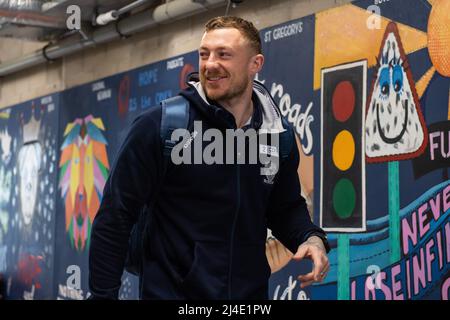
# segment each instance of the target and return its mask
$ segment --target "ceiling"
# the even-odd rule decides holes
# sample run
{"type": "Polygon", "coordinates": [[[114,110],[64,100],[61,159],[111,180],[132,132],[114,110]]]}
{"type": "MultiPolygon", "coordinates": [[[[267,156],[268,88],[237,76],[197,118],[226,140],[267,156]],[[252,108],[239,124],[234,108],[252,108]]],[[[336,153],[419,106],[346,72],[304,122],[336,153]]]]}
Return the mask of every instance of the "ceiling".
{"type": "MultiPolygon", "coordinates": [[[[119,9],[131,3],[135,2],[135,0],[70,0],[50,1],[28,0],[10,0],[8,1],[0,0],[0,37],[16,38],[35,41],[49,41],[57,38],[67,32],[66,21],[71,14],[66,12],[69,5],[77,5],[80,9],[82,23],[92,25],[95,18],[98,14],[119,9]]],[[[148,5],[143,5],[135,10],[140,10],[165,1],[148,1],[148,5]]]]}

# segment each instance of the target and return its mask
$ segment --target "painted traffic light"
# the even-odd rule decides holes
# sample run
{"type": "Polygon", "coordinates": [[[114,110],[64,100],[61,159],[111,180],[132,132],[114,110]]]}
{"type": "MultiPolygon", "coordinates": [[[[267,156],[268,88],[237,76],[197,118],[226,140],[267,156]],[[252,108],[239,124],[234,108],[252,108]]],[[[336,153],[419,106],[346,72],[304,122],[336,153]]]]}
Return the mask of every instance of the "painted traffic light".
{"type": "Polygon", "coordinates": [[[325,231],[344,232],[360,232],[366,230],[365,203],[365,167],[364,144],[364,129],[367,70],[367,61],[361,61],[325,69],[322,70],[321,110],[322,114],[321,123],[321,173],[320,202],[320,225],[325,231]]]}

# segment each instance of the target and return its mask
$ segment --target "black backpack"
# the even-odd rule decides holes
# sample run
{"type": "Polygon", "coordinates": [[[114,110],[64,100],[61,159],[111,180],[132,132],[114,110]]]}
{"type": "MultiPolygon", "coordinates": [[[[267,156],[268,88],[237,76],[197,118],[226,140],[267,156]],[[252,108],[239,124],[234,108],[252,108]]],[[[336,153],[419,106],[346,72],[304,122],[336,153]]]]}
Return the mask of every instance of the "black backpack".
{"type": "MultiPolygon", "coordinates": [[[[160,136],[163,147],[163,171],[162,176],[164,181],[165,174],[170,159],[171,151],[178,141],[172,141],[171,138],[173,131],[179,128],[187,129],[189,120],[189,102],[182,95],[178,95],[161,102],[162,110],[160,132],[160,136]]],[[[126,271],[137,276],[141,275],[142,260],[146,251],[145,244],[148,243],[148,229],[151,223],[152,209],[157,199],[160,187],[155,191],[152,201],[141,209],[137,221],[133,227],[129,239],[129,243],[125,266],[126,271]]],[[[280,135],[280,155],[282,163],[288,157],[295,142],[294,132],[292,128],[286,120],[282,118],[283,125],[287,130],[280,135]]]]}

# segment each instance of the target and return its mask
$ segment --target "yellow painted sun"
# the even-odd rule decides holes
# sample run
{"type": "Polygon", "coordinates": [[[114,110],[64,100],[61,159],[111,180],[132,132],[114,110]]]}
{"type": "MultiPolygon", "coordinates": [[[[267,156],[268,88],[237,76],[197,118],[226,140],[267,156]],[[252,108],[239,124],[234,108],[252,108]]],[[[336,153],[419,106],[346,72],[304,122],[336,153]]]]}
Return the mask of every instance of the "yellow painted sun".
{"type": "Polygon", "coordinates": [[[432,3],[432,9],[429,17],[428,26],[428,49],[431,60],[437,72],[446,77],[450,77],[450,1],[446,0],[434,0],[432,3]]]}

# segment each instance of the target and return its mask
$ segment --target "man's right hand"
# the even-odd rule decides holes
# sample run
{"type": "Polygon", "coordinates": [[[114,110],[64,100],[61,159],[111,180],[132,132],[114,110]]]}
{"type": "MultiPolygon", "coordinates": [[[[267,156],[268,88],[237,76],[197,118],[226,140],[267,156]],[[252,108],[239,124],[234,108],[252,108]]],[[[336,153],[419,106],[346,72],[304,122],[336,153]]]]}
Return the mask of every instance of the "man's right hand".
{"type": "Polygon", "coordinates": [[[291,259],[293,255],[282,243],[273,237],[269,237],[266,241],[266,256],[271,269],[271,273],[274,273],[278,271],[288,264],[291,259]]]}

